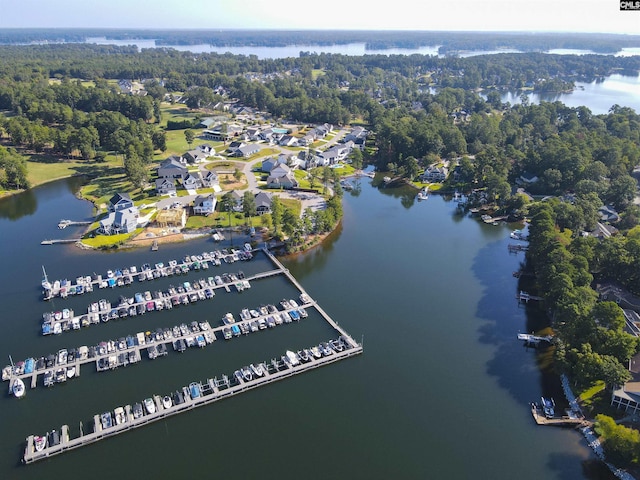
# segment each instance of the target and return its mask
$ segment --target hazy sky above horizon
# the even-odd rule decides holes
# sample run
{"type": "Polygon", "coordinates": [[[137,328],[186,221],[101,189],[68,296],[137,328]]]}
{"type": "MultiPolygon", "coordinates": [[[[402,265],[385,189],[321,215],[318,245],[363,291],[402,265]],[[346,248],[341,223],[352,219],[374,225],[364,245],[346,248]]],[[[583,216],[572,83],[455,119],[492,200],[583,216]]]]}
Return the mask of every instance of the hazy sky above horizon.
{"type": "Polygon", "coordinates": [[[619,11],[619,0],[386,0],[326,0],[318,2],[305,2],[286,0],[69,0],[44,1],[40,0],[1,0],[0,28],[58,27],[63,28],[151,28],[246,29],[263,29],[422,30],[513,31],[550,31],[640,34],[640,11],[619,11]]]}

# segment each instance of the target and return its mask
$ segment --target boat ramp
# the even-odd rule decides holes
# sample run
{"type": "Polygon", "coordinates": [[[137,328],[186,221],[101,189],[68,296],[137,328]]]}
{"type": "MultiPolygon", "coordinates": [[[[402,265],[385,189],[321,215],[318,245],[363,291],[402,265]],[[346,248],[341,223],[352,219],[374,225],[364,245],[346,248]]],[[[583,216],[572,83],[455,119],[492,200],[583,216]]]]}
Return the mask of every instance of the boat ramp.
{"type": "MultiPolygon", "coordinates": [[[[72,362],[75,376],[79,376],[80,365],[95,361],[97,369],[109,369],[118,367],[120,359],[136,364],[146,351],[150,359],[166,353],[168,343],[175,344],[201,334],[195,331],[196,326],[204,336],[212,336],[211,342],[220,334],[227,339],[298,320],[307,316],[306,309],[315,309],[320,315],[338,334],[338,338],[315,346],[296,351],[288,351],[280,358],[243,367],[230,375],[224,374],[220,377],[210,378],[203,382],[193,382],[187,387],[178,388],[175,393],[161,397],[154,394],[144,400],[145,412],[139,402],[121,407],[115,407],[113,411],[94,416],[92,432],[85,433],[81,422],[79,436],[71,439],[68,424],[43,435],[29,435],[26,439],[22,462],[28,464],[66,452],[167,417],[224,399],[243,392],[363,353],[363,345],[357,342],[312,299],[292,275],[267,249],[263,249],[264,254],[274,263],[274,269],[257,274],[247,279],[256,280],[283,274],[299,291],[300,304],[291,300],[280,301],[282,311],[273,305],[260,307],[257,315],[244,308],[238,321],[230,314],[225,315],[221,326],[212,327],[208,322],[199,323],[191,322],[191,331],[186,324],[170,329],[159,329],[155,332],[139,332],[135,337],[102,343],[99,357],[90,358],[90,349],[82,346],[76,350],[72,362]]],[[[32,387],[36,386],[38,375],[42,373],[42,368],[36,368],[30,373],[21,372],[22,376],[30,379],[32,387]]],[[[6,367],[2,375],[16,376],[14,370],[6,372],[6,367]]],[[[70,368],[67,351],[65,368],[70,368]]],[[[63,358],[62,352],[58,352],[58,358],[63,358]]]]}

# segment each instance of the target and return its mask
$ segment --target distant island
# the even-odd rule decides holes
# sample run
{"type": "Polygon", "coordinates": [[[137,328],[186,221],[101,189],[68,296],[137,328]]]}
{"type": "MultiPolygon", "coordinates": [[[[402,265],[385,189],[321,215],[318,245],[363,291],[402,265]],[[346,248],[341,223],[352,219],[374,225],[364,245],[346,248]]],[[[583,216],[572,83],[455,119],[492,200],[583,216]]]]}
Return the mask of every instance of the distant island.
{"type": "Polygon", "coordinates": [[[229,30],[222,29],[206,30],[90,29],[37,28],[33,29],[0,29],[0,44],[61,43],[82,43],[91,38],[100,37],[115,40],[155,40],[157,45],[194,45],[205,44],[222,47],[245,46],[280,47],[296,45],[341,45],[355,43],[364,43],[367,50],[412,49],[428,46],[438,47],[438,54],[451,55],[466,51],[490,51],[508,49],[523,52],[544,52],[554,49],[564,49],[583,50],[601,54],[615,54],[623,48],[640,48],[640,35],[533,32],[456,32],[434,31],[359,31],[337,30],[229,30]]]}

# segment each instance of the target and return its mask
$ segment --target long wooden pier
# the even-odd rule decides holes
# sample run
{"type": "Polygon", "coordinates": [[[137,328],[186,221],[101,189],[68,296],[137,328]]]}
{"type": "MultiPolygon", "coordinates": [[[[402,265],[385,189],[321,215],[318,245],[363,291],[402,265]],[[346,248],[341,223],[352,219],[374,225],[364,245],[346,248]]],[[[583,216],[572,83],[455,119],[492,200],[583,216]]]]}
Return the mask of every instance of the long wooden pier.
{"type": "Polygon", "coordinates": [[[62,219],[58,224],[58,228],[60,229],[64,229],[69,226],[87,226],[92,224],[94,222],[90,221],[75,221],[66,219],[62,219]]]}
{"type": "Polygon", "coordinates": [[[79,242],[83,239],[79,238],[72,238],[68,239],[49,239],[41,241],[41,245],[48,245],[59,244],[74,243],[79,242]]]}
{"type": "Polygon", "coordinates": [[[161,419],[233,396],[273,382],[285,379],[304,372],[360,354],[363,350],[361,345],[350,347],[341,352],[336,352],[318,359],[314,358],[294,366],[282,361],[272,360],[271,364],[263,363],[266,367],[264,375],[249,381],[241,380],[235,380],[235,384],[226,381],[227,386],[223,388],[220,382],[209,379],[203,384],[197,384],[202,395],[194,398],[184,395],[184,403],[178,404],[173,403],[170,408],[164,408],[158,395],[152,395],[156,408],[156,413],[148,413],[138,418],[134,418],[131,405],[125,405],[125,422],[106,429],[102,428],[99,415],[93,417],[93,432],[84,434],[74,438],[70,438],[68,425],[62,425],[60,444],[45,447],[42,451],[35,451],[34,435],[27,436],[23,458],[23,462],[27,464],[78,448],[126,431],[143,426],[161,419]]]}

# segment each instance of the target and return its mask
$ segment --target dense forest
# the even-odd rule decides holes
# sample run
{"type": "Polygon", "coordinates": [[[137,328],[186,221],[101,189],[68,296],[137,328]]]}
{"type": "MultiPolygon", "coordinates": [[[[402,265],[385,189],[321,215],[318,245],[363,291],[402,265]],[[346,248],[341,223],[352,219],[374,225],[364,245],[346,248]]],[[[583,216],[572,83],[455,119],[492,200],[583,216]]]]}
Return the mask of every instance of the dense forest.
{"type": "Polygon", "coordinates": [[[369,31],[319,30],[315,31],[235,30],[139,30],[117,29],[0,29],[0,44],[21,44],[37,42],[83,42],[92,37],[102,37],[119,40],[150,39],[156,40],[156,45],[184,45],[207,44],[218,46],[261,46],[278,47],[294,45],[334,45],[354,43],[365,43],[367,49],[378,50],[393,48],[404,48],[411,49],[426,46],[438,46],[441,54],[454,55],[461,51],[480,50],[513,49],[524,52],[540,52],[552,49],[579,49],[608,54],[615,53],[625,47],[640,47],[640,36],[608,34],[552,33],[480,32],[410,31],[369,31]]]}

